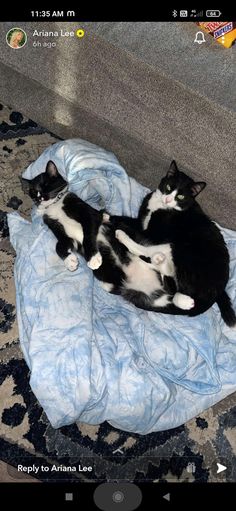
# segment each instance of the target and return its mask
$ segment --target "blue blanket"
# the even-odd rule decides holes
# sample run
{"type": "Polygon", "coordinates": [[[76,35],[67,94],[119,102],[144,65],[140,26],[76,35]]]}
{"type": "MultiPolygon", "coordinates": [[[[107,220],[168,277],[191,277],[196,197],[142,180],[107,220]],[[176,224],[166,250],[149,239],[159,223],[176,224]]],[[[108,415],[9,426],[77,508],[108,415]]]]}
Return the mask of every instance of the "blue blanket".
{"type": "MultiPolygon", "coordinates": [[[[103,290],[81,256],[79,268],[73,273],[69,272],[55,252],[56,239],[33,207],[31,224],[15,212],[8,215],[11,242],[16,250],[15,275],[17,310],[21,347],[31,372],[30,383],[32,389],[45,411],[53,427],[57,428],[72,423],[77,420],[92,424],[98,424],[106,420],[115,427],[142,434],[176,427],[236,390],[236,333],[223,323],[217,304],[200,316],[194,318],[166,315],[143,311],[124,301],[121,297],[110,294],[103,290]]],[[[23,174],[28,179],[45,170],[47,160],[52,159],[63,176],[68,180],[70,189],[98,210],[105,206],[110,213],[136,216],[142,199],[148,190],[127,175],[113,154],[85,141],[75,139],[60,142],[48,148],[23,174]]],[[[236,233],[226,229],[222,229],[231,257],[230,278],[227,289],[236,309],[236,233]]]]}

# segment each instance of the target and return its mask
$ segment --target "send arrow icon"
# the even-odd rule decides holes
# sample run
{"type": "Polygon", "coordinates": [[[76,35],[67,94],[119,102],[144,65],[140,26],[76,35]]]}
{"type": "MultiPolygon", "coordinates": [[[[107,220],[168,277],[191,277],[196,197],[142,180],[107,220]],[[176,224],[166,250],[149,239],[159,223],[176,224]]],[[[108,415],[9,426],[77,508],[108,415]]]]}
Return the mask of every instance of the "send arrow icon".
{"type": "Polygon", "coordinates": [[[217,463],[217,474],[222,472],[226,470],[227,468],[227,467],[219,463],[217,463]]]}

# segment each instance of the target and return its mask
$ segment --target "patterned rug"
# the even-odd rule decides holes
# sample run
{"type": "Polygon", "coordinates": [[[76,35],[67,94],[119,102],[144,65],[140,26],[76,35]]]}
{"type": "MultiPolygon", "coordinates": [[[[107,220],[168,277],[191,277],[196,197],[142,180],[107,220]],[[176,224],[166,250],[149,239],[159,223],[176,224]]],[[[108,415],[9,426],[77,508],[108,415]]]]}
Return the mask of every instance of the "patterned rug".
{"type": "Polygon", "coordinates": [[[19,176],[26,167],[39,156],[46,147],[58,140],[58,138],[21,114],[1,105],[0,110],[0,353],[0,445],[1,459],[15,467],[21,464],[32,469],[31,474],[42,480],[94,481],[115,480],[180,482],[193,481],[236,481],[236,393],[230,396],[182,426],[168,431],[149,434],[145,436],[123,432],[112,427],[106,422],[100,425],[92,426],[80,422],[56,430],[52,428],[29,386],[29,371],[22,354],[19,343],[15,304],[15,293],[13,273],[15,254],[10,242],[6,217],[7,212],[18,210],[22,215],[29,217],[32,202],[21,190],[19,176]],[[217,476],[215,469],[217,461],[227,465],[228,469],[217,476]],[[92,470],[83,471],[88,465],[92,470]]]}

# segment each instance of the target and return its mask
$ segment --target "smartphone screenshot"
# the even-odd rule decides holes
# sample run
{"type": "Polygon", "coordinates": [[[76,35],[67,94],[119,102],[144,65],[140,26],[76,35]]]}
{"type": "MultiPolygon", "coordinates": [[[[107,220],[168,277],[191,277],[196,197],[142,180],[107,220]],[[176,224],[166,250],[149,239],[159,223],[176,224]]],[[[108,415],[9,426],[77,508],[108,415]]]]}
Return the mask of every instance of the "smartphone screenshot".
{"type": "Polygon", "coordinates": [[[222,503],[235,494],[236,484],[236,203],[235,199],[236,67],[236,9],[177,9],[169,7],[154,10],[137,7],[132,14],[119,9],[64,4],[63,9],[7,8],[0,24],[1,53],[0,61],[0,488],[9,503],[15,497],[18,502],[32,502],[62,504],[64,508],[74,507],[105,510],[166,509],[180,505],[203,504],[206,495],[222,503]]]}

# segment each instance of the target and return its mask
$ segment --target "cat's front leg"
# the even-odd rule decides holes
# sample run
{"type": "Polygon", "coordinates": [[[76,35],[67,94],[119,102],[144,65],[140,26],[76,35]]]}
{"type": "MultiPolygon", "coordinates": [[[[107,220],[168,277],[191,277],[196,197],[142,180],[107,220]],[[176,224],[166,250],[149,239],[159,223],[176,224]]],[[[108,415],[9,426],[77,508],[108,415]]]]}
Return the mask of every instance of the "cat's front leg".
{"type": "Polygon", "coordinates": [[[95,270],[99,268],[101,266],[102,262],[102,256],[100,252],[98,251],[97,253],[93,255],[89,261],[88,260],[87,265],[90,269],[95,270]]]}
{"type": "Polygon", "coordinates": [[[135,255],[139,256],[143,256],[150,257],[150,253],[147,253],[147,249],[149,248],[137,243],[128,236],[123,230],[119,229],[118,228],[115,232],[115,236],[121,244],[122,243],[129,251],[129,252],[135,255]]]}
{"type": "Polygon", "coordinates": [[[78,268],[79,262],[77,256],[73,252],[74,248],[74,244],[72,239],[67,236],[66,235],[62,227],[58,222],[51,218],[45,213],[43,217],[44,222],[50,229],[58,240],[56,246],[56,250],[57,254],[64,262],[66,268],[70,271],[74,271],[78,268]]]}
{"type": "Polygon", "coordinates": [[[79,266],[79,262],[77,257],[70,247],[70,243],[66,239],[62,240],[62,239],[57,242],[56,247],[56,251],[58,255],[61,259],[63,259],[65,267],[71,272],[75,271],[78,267],[79,266]]]}
{"type": "Polygon", "coordinates": [[[152,257],[155,253],[159,251],[159,245],[151,245],[147,246],[140,244],[137,243],[128,236],[123,230],[118,229],[114,232],[116,237],[129,251],[131,253],[134,255],[139,256],[152,257]]]}

